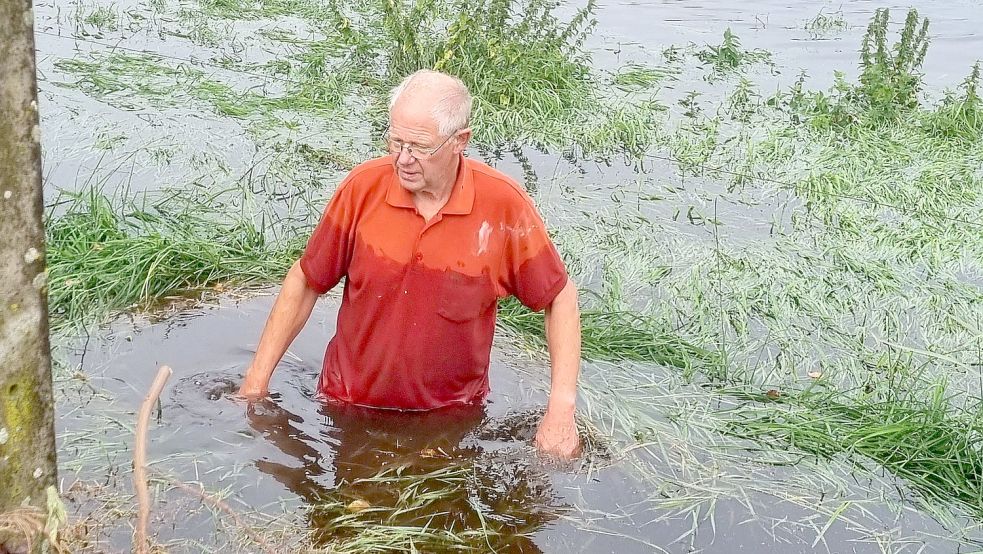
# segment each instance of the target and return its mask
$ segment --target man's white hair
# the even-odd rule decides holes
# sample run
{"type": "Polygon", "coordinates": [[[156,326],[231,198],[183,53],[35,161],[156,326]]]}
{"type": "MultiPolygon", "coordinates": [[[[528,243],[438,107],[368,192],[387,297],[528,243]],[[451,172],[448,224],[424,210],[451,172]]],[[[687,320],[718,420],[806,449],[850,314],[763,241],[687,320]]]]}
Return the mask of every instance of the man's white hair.
{"type": "Polygon", "coordinates": [[[436,96],[431,112],[436,123],[439,135],[448,135],[469,126],[472,103],[472,98],[466,85],[459,78],[437,71],[426,69],[421,69],[409,75],[391,91],[389,107],[390,113],[397,102],[404,93],[419,94],[427,94],[436,96]]]}

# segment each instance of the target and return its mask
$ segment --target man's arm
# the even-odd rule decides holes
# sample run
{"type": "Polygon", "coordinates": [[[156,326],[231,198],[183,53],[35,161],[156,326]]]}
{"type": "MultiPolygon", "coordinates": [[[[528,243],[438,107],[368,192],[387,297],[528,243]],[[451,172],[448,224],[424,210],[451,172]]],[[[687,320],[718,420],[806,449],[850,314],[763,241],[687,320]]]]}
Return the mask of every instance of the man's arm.
{"type": "Polygon", "coordinates": [[[538,449],[543,453],[566,459],[572,458],[578,454],[580,443],[574,416],[581,355],[581,329],[577,290],[573,281],[568,279],[567,284],[546,309],[546,335],[551,364],[551,389],[546,412],[537,432],[535,441],[538,449]]]}
{"type": "Polygon", "coordinates": [[[268,385],[274,370],[289,346],[308,320],[319,295],[310,287],[298,260],[289,270],[265,326],[253,361],[247,371],[239,394],[248,397],[260,397],[268,394],[268,385]]]}

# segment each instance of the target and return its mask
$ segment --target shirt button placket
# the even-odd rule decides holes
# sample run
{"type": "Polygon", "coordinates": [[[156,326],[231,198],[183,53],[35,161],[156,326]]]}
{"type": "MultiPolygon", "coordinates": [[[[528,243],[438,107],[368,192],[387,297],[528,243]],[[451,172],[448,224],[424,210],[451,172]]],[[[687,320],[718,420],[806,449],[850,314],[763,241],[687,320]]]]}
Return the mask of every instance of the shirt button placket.
{"type": "Polygon", "coordinates": [[[423,259],[422,243],[423,235],[426,230],[425,228],[420,231],[413,246],[412,253],[413,251],[411,265],[417,265],[421,263],[423,259]]]}

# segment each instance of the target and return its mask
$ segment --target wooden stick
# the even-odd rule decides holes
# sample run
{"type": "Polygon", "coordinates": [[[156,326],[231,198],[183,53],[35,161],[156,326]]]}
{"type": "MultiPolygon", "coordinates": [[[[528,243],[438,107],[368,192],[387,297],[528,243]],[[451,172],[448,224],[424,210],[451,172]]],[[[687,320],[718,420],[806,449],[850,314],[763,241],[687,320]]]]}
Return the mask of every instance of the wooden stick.
{"type": "Polygon", "coordinates": [[[141,406],[138,416],[134,450],[134,468],[133,479],[139,507],[138,520],[134,537],[134,551],[139,554],[147,554],[147,534],[150,512],[150,502],[146,471],[146,458],[147,436],[150,415],[153,407],[160,395],[165,383],[172,373],[171,367],[161,366],[151,387],[141,406]]]}

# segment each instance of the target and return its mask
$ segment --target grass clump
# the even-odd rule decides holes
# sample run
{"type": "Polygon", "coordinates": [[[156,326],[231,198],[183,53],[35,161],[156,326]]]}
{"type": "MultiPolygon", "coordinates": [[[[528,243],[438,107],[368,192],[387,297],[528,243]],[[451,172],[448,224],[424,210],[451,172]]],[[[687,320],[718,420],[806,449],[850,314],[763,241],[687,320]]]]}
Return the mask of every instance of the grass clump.
{"type": "Polygon", "coordinates": [[[521,486],[512,491],[498,491],[469,461],[445,461],[431,471],[407,465],[384,468],[376,476],[357,479],[331,491],[309,508],[314,543],[332,552],[398,552],[417,551],[440,552],[486,552],[528,547],[530,534],[561,509],[553,498],[521,495],[530,492],[521,486]],[[492,506],[499,508],[507,501],[507,514],[496,513],[492,506]]]}
{"type": "Polygon", "coordinates": [[[851,400],[844,393],[827,391],[794,393],[743,394],[737,395],[775,408],[743,407],[733,412],[734,418],[725,426],[725,432],[738,437],[767,442],[778,440],[783,445],[824,458],[832,458],[843,454],[873,461],[903,480],[928,500],[957,503],[978,518],[983,518],[983,419],[980,413],[951,407],[944,382],[926,387],[919,384],[918,390],[927,389],[930,397],[923,399],[891,388],[883,399],[867,393],[851,400]]]}
{"type": "Polygon", "coordinates": [[[185,105],[188,99],[208,104],[217,114],[237,119],[255,119],[262,123],[274,123],[278,112],[296,111],[311,114],[322,114],[333,111],[341,102],[341,94],[335,80],[320,80],[319,75],[306,74],[303,79],[295,80],[283,95],[272,96],[247,90],[241,91],[199,69],[187,66],[172,66],[160,57],[147,54],[116,53],[95,56],[90,60],[71,59],[55,62],[55,66],[62,71],[76,76],[75,81],[60,85],[81,90],[94,97],[104,98],[124,107],[135,108],[134,101],[149,100],[159,107],[176,107],[185,105]]]}
{"type": "MultiPolygon", "coordinates": [[[[396,12],[391,13],[392,28],[398,49],[393,49],[388,69],[393,81],[419,68],[430,67],[457,75],[468,85],[476,99],[474,110],[476,120],[490,122],[482,127],[498,127],[501,133],[521,138],[527,129],[509,128],[512,118],[524,120],[533,128],[550,122],[557,119],[568,119],[570,115],[584,113],[598,102],[586,54],[580,47],[592,28],[595,5],[592,0],[566,24],[561,24],[552,13],[553,4],[536,0],[511,6],[505,2],[488,0],[480,3],[456,4],[453,11],[460,14],[448,28],[446,40],[431,50],[421,45],[420,37],[414,37],[398,24],[408,22],[396,12]],[[432,51],[435,59],[428,58],[427,50],[432,51]],[[524,15],[513,18],[512,13],[524,15]],[[401,40],[400,33],[408,39],[401,40]]],[[[544,143],[546,137],[534,137],[544,143]]]]}
{"type": "Polygon", "coordinates": [[[650,67],[634,64],[629,64],[618,69],[614,74],[612,80],[612,84],[622,90],[627,91],[648,90],[668,80],[675,80],[679,70],[662,67],[650,67]]]}
{"type": "Polygon", "coordinates": [[[221,115],[236,118],[259,118],[271,128],[283,124],[276,111],[315,117],[344,106],[382,129],[390,88],[411,72],[425,68],[438,69],[462,78],[474,95],[473,123],[475,144],[493,147],[532,145],[542,150],[557,148],[605,159],[620,153],[639,159],[655,141],[660,107],[649,88],[658,75],[650,70],[630,69],[616,77],[621,94],[610,95],[610,83],[599,77],[591,67],[589,51],[584,46],[594,27],[595,0],[590,0],[565,20],[556,15],[557,4],[549,0],[484,0],[477,3],[460,0],[391,0],[381,3],[316,3],[305,0],[204,0],[199,11],[207,20],[194,25],[189,39],[213,17],[240,18],[302,18],[323,37],[302,41],[288,33],[266,32],[265,38],[288,52],[266,62],[267,75],[277,83],[263,82],[264,92],[231,84],[190,66],[171,67],[157,57],[113,54],[93,60],[60,60],[55,66],[79,77],[71,85],[97,97],[111,96],[119,104],[125,96],[149,97],[160,105],[176,105],[175,92],[208,103],[221,115]],[[277,90],[275,97],[264,90],[277,90]]]}
{"type": "Polygon", "coordinates": [[[983,100],[980,96],[980,83],[981,75],[980,62],[976,62],[971,73],[962,84],[963,93],[961,97],[951,92],[947,94],[941,105],[933,112],[927,114],[923,121],[923,127],[927,133],[937,138],[955,141],[966,144],[978,142],[983,135],[983,100]]]}
{"type": "Polygon", "coordinates": [[[919,71],[924,61],[929,43],[928,30],[930,20],[920,18],[916,9],[909,10],[898,42],[890,48],[887,41],[887,30],[889,22],[889,9],[883,8],[878,10],[869,26],[861,47],[861,68],[860,85],[856,92],[858,98],[868,109],[890,113],[894,110],[909,110],[918,106],[918,94],[922,85],[919,71]]]}
{"type": "Polygon", "coordinates": [[[228,192],[225,198],[210,197],[207,204],[191,195],[178,193],[155,202],[149,198],[121,200],[111,198],[95,190],[65,195],[57,201],[58,213],[49,213],[46,224],[49,300],[56,328],[105,317],[134,305],[149,305],[169,295],[207,287],[264,284],[275,282],[299,255],[304,243],[300,237],[289,236],[279,239],[271,236],[263,221],[257,221],[247,213],[219,209],[220,202],[235,200],[228,192]]]}
{"type": "Polygon", "coordinates": [[[406,75],[423,68],[433,68],[458,76],[468,85],[474,97],[473,125],[475,142],[485,145],[531,144],[543,149],[576,144],[589,154],[609,154],[619,149],[640,154],[653,123],[646,110],[633,110],[622,102],[605,99],[600,82],[590,67],[590,55],[583,46],[594,26],[595,1],[590,0],[564,23],[554,13],[555,3],[543,0],[423,1],[408,4],[394,0],[382,4],[379,13],[359,13],[360,24],[353,23],[351,36],[365,56],[359,64],[367,69],[376,84],[376,95],[383,100],[388,89],[406,75]],[[623,129],[624,133],[606,131],[607,126],[623,129]]]}
{"type": "Polygon", "coordinates": [[[119,29],[121,19],[118,10],[114,4],[107,6],[101,5],[96,7],[89,13],[84,12],[84,6],[80,4],[76,16],[77,25],[83,29],[90,26],[100,31],[115,31],[119,29]]]}
{"type": "MultiPolygon", "coordinates": [[[[636,312],[586,308],[581,311],[582,355],[587,360],[625,360],[651,362],[674,367],[690,372],[694,367],[708,365],[718,361],[715,353],[690,343],[659,327],[656,321],[636,312]]],[[[507,330],[520,336],[532,346],[539,348],[545,348],[545,324],[543,314],[530,311],[512,297],[500,303],[498,315],[498,323],[507,330]]]]}

